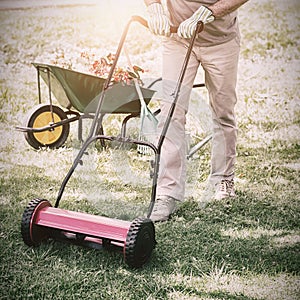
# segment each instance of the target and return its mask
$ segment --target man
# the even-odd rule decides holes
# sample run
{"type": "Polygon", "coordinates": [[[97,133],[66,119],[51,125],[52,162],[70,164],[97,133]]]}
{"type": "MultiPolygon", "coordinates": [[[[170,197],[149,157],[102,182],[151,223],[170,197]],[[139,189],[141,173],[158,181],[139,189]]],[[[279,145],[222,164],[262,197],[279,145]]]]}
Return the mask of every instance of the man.
{"type": "Polygon", "coordinates": [[[186,177],[185,128],[186,115],[188,108],[189,97],[198,68],[202,65],[205,76],[205,83],[209,93],[213,124],[213,134],[212,143],[210,184],[215,188],[215,199],[221,199],[235,196],[234,189],[234,168],[236,153],[236,146],[237,130],[234,109],[237,100],[236,91],[237,69],[240,46],[239,45],[240,36],[238,26],[237,9],[248,0],[167,0],[167,12],[163,7],[160,0],[143,0],[147,6],[149,28],[155,34],[165,36],[163,43],[163,100],[161,104],[162,120],[159,124],[159,129],[163,128],[164,118],[168,112],[173,94],[186,53],[190,39],[195,31],[197,22],[201,20],[204,24],[204,30],[197,37],[184,79],[183,85],[174,114],[162,147],[160,172],[158,180],[157,197],[152,213],[150,217],[154,222],[167,220],[175,210],[177,201],[182,201],[184,197],[184,190],[186,177]],[[177,34],[170,34],[170,25],[178,27],[177,34]]]}

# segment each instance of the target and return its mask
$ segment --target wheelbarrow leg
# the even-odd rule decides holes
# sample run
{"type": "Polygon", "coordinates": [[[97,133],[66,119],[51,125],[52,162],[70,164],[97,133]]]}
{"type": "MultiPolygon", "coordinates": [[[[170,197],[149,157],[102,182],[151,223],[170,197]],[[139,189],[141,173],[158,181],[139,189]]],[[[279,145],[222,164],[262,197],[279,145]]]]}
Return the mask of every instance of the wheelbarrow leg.
{"type": "MultiPolygon", "coordinates": [[[[104,135],[104,131],[102,123],[103,119],[105,115],[106,114],[100,114],[100,116],[98,120],[96,131],[96,135],[104,135]]],[[[104,148],[105,146],[105,142],[102,138],[100,141],[102,147],[104,148]]]]}

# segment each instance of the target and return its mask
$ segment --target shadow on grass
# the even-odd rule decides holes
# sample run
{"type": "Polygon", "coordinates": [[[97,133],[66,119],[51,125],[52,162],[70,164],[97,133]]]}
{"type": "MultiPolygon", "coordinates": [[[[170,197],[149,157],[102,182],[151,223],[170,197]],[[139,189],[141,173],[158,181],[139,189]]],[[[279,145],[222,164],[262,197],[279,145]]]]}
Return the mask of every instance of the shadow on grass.
{"type": "Polygon", "coordinates": [[[180,268],[187,274],[191,272],[201,274],[206,274],[210,272],[213,265],[220,265],[225,263],[229,269],[241,273],[247,270],[254,273],[273,274],[280,272],[286,272],[292,274],[299,274],[300,268],[300,245],[295,238],[295,231],[299,229],[298,214],[297,210],[293,205],[293,200],[289,201],[291,207],[282,207],[273,203],[272,198],[259,199],[249,192],[242,192],[234,200],[212,203],[203,210],[199,209],[197,204],[193,202],[184,203],[170,222],[157,226],[158,242],[156,253],[158,262],[176,266],[176,260],[180,257],[180,268]]]}

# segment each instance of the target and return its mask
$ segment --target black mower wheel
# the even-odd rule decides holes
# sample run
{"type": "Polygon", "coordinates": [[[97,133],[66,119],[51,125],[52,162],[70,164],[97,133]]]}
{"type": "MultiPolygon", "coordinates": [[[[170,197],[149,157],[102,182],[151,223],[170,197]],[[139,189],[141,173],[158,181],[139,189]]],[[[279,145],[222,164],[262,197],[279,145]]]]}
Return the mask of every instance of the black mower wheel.
{"type": "Polygon", "coordinates": [[[125,261],[129,266],[134,268],[138,268],[144,265],[149,259],[154,248],[156,243],[155,238],[155,230],[153,222],[149,219],[143,218],[137,218],[132,222],[127,235],[126,242],[124,250],[124,257],[125,261]]]}
{"type": "MultiPolygon", "coordinates": [[[[65,124],[45,131],[39,132],[25,132],[25,138],[29,145],[36,149],[44,147],[48,147],[53,149],[61,147],[67,139],[69,134],[70,127],[69,122],[65,124]]],[[[40,128],[46,126],[48,126],[53,123],[58,123],[68,118],[66,114],[59,106],[52,105],[53,115],[52,115],[50,105],[39,105],[30,115],[27,120],[25,126],[31,128],[40,128]]]]}
{"type": "Polygon", "coordinates": [[[38,246],[41,242],[43,240],[47,239],[47,233],[45,229],[35,224],[35,220],[38,212],[45,207],[51,207],[51,203],[47,200],[41,199],[35,199],[31,201],[30,201],[25,210],[22,217],[21,224],[21,233],[24,243],[29,246],[38,246]]]}

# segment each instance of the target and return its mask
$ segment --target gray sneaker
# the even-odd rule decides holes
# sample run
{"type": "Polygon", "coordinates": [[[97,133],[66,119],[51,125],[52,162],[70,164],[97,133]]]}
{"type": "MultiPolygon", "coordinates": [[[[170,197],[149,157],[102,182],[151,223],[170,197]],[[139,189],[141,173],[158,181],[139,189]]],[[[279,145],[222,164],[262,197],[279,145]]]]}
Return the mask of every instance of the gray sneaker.
{"type": "Polygon", "coordinates": [[[159,196],[155,201],[154,205],[150,218],[153,222],[156,222],[167,221],[172,213],[176,210],[176,201],[174,198],[167,196],[159,196]]]}
{"type": "Polygon", "coordinates": [[[225,198],[231,197],[235,197],[234,183],[233,179],[231,180],[223,180],[219,183],[215,196],[215,200],[221,200],[225,198]]]}

